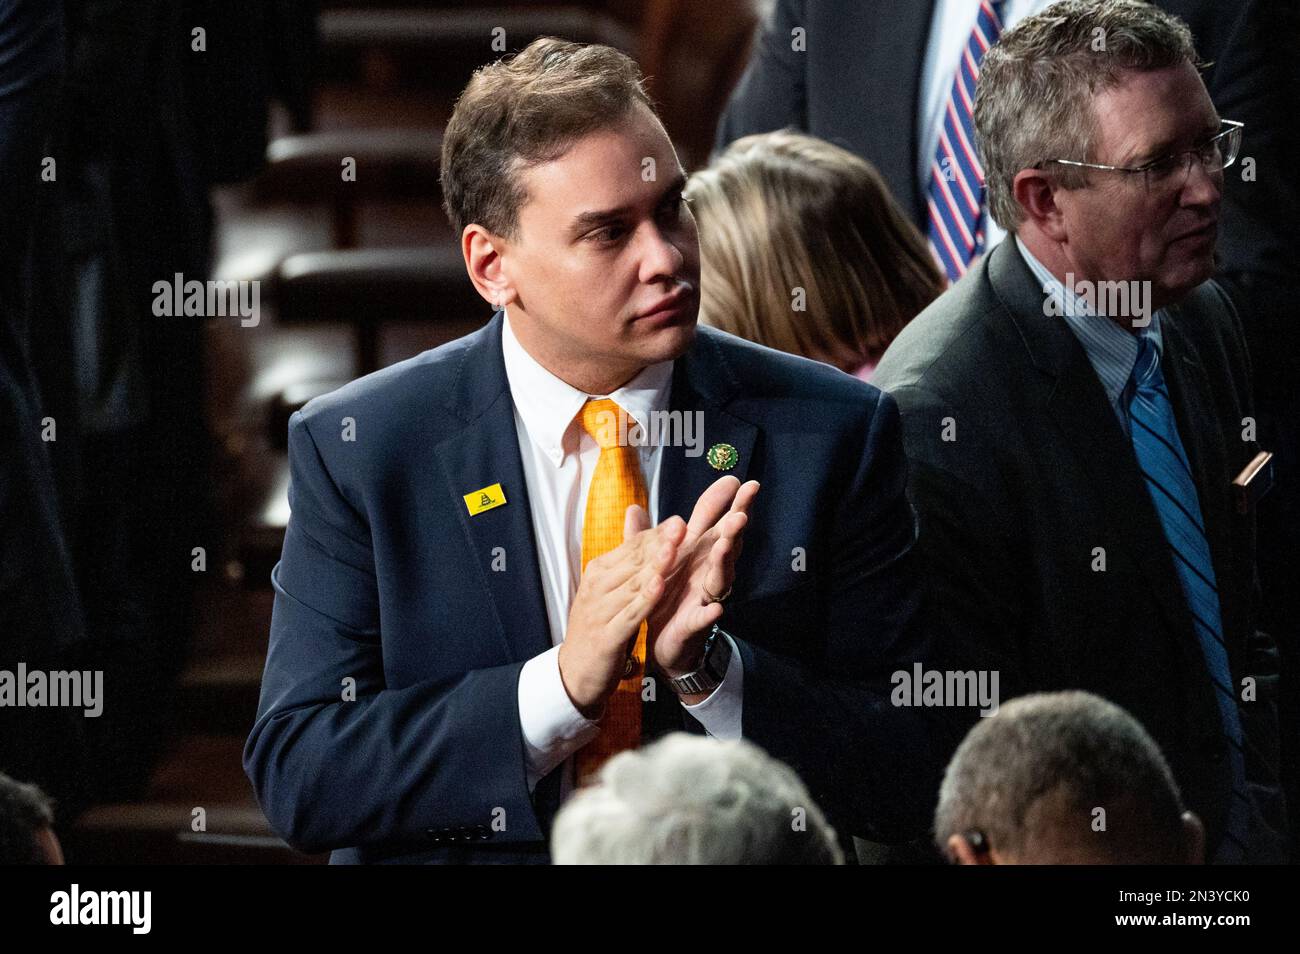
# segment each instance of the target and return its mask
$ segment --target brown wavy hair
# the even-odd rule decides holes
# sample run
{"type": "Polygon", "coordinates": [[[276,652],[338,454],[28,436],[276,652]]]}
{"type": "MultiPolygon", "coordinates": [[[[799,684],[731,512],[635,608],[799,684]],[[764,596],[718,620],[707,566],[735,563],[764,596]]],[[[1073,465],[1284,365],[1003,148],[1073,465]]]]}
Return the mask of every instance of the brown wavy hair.
{"type": "Polygon", "coordinates": [[[578,44],[546,36],[531,43],[521,52],[478,69],[460,96],[443,135],[441,158],[441,181],[445,211],[457,237],[469,223],[476,223],[499,235],[514,237],[519,211],[528,199],[518,171],[562,156],[573,143],[590,133],[619,125],[640,104],[654,111],[637,64],[625,54],[606,46],[578,44]]]}

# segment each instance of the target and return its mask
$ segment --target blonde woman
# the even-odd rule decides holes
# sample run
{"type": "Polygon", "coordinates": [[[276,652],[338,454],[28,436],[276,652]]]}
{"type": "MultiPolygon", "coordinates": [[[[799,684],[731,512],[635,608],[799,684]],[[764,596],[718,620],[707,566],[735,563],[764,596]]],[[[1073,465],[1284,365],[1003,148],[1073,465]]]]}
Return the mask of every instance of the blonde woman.
{"type": "Polygon", "coordinates": [[[822,361],[867,380],[885,349],[906,324],[947,287],[916,228],[903,216],[874,167],[852,153],[815,137],[784,131],[745,137],[734,142],[705,169],[691,176],[686,193],[698,222],[702,261],[700,318],[704,323],[770,347],[822,361]]]}

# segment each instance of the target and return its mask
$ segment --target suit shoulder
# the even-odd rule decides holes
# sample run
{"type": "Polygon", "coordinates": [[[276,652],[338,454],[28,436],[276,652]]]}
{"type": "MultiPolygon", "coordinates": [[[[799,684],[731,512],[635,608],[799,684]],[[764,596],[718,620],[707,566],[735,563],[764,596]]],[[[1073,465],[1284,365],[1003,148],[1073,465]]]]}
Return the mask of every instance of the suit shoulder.
{"type": "Polygon", "coordinates": [[[934,301],[906,326],[885,352],[873,378],[881,388],[891,393],[911,389],[950,393],[964,393],[969,386],[977,386],[989,377],[990,367],[1004,361],[1009,349],[994,324],[986,320],[991,310],[1000,306],[991,293],[985,295],[977,282],[969,280],[960,283],[934,301]]]}
{"type": "Polygon", "coordinates": [[[387,419],[407,413],[428,415],[435,402],[440,401],[455,384],[468,349],[486,329],[480,330],[356,379],[335,390],[310,400],[300,411],[301,417],[310,424],[319,418],[332,425],[337,424],[336,415],[354,415],[372,410],[382,412],[375,417],[387,419]]]}
{"type": "Polygon", "coordinates": [[[700,337],[699,347],[708,351],[730,377],[738,393],[749,399],[820,401],[840,403],[848,401],[865,401],[874,407],[881,391],[875,386],[822,362],[770,348],[701,324],[698,333],[700,337]]]}
{"type": "Polygon", "coordinates": [[[1178,305],[1178,320],[1180,326],[1199,338],[1214,338],[1232,343],[1241,341],[1241,325],[1237,309],[1226,291],[1217,281],[1209,280],[1192,290],[1178,305]]]}
{"type": "Polygon", "coordinates": [[[1212,374],[1219,372],[1226,374],[1233,386],[1240,392],[1247,390],[1251,374],[1250,361],[1243,325],[1236,307],[1227,291],[1215,281],[1210,280],[1197,287],[1179,303],[1173,318],[1178,330],[1190,343],[1212,374]]]}

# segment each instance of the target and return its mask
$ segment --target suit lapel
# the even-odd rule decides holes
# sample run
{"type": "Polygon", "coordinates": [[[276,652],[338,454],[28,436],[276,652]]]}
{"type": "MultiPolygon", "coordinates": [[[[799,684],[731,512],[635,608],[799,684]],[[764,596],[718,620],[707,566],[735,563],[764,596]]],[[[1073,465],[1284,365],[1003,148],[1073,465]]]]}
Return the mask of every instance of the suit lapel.
{"type": "MultiPolygon", "coordinates": [[[[660,464],[657,518],[661,521],[674,514],[689,520],[698,498],[712,483],[725,474],[731,474],[744,482],[752,471],[757,427],[723,410],[725,403],[738,387],[712,337],[718,333],[700,326],[693,346],[675,363],[669,407],[671,411],[686,415],[699,415],[690,426],[699,427],[694,449],[680,446],[663,446],[660,464]],[[736,450],[736,464],[728,470],[718,470],[708,462],[708,450],[719,444],[728,444],[736,450]]],[[[643,737],[652,738],[683,728],[698,732],[704,731],[695,721],[687,719],[674,694],[662,686],[643,712],[643,737]]],[[[741,561],[733,591],[742,600],[746,588],[741,561]]]]}
{"type": "Polygon", "coordinates": [[[527,486],[524,477],[511,395],[507,383],[501,345],[502,316],[499,312],[466,348],[455,386],[446,403],[447,410],[466,420],[466,427],[431,449],[445,479],[447,489],[475,559],[478,582],[486,588],[510,659],[525,660],[551,648],[549,625],[544,602],[527,486]],[[507,504],[470,516],[463,495],[500,483],[507,504]]]}
{"type": "Polygon", "coordinates": [[[735,390],[736,384],[714,342],[711,329],[699,328],[693,347],[675,363],[669,409],[684,415],[698,415],[700,437],[695,448],[664,446],[662,453],[658,500],[658,517],[660,521],[675,514],[688,520],[700,495],[717,479],[727,474],[734,475],[743,483],[750,472],[757,430],[755,426],[728,413],[722,406],[735,390]],[[720,470],[708,463],[708,450],[721,443],[735,448],[737,463],[729,470],[720,470]]]}
{"type": "Polygon", "coordinates": [[[1053,418],[1088,474],[1112,532],[1123,541],[1146,578],[1172,629],[1178,633],[1191,626],[1186,602],[1172,564],[1162,526],[1150,498],[1128,438],[1124,434],[1101,385],[1080,346],[1078,356],[1058,379],[1049,404],[1053,418]]]}
{"type": "MultiPolygon", "coordinates": [[[[1192,624],[1155,508],[1151,502],[1134,453],[1083,348],[1061,318],[1044,315],[1042,290],[1011,238],[989,253],[989,273],[996,294],[1023,341],[1035,365],[1055,379],[1047,399],[1048,411],[1086,474],[1112,535],[1123,543],[1144,575],[1173,633],[1189,632],[1192,624]]],[[[1194,640],[1179,639],[1180,648],[1195,644],[1194,640]]]]}
{"type": "MultiPolygon", "coordinates": [[[[527,659],[550,648],[549,626],[542,591],[528,490],[524,477],[513,408],[501,350],[502,317],[499,312],[466,346],[456,384],[445,403],[446,410],[465,421],[464,427],[429,450],[430,472],[440,471],[477,566],[474,571],[489,595],[503,643],[511,660],[527,659]],[[464,495],[500,482],[507,504],[470,516],[464,501],[464,495]],[[500,553],[505,556],[505,570],[492,569],[500,553]]],[[[676,514],[688,519],[700,494],[724,472],[748,479],[758,428],[723,409],[737,385],[711,337],[716,333],[701,327],[692,348],[675,363],[669,410],[695,416],[690,426],[699,428],[695,448],[665,445],[661,459],[658,501],[658,519],[676,514]],[[717,470],[707,462],[708,449],[718,444],[729,444],[736,449],[737,464],[728,471],[717,470]]]]}

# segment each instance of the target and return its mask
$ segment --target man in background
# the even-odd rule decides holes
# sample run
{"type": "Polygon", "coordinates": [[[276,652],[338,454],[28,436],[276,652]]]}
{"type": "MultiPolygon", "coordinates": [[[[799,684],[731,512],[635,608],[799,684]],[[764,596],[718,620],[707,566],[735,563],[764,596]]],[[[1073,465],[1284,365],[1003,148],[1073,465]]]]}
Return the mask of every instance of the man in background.
{"type": "Polygon", "coordinates": [[[919,513],[932,620],[956,669],[998,670],[1004,695],[1078,687],[1121,704],[1143,724],[1164,751],[1189,805],[1205,821],[1209,857],[1226,863],[1284,858],[1285,805],[1278,785],[1277,654],[1273,640],[1258,629],[1254,514],[1268,475],[1234,488],[1260,452],[1251,420],[1250,366],[1235,308],[1211,277],[1225,172],[1236,160],[1242,129],[1215,109],[1195,67],[1196,55],[1186,25],[1145,3],[1069,0],[1007,32],[985,57],[974,106],[977,141],[987,168],[990,209],[1014,238],[1001,244],[902,332],[883,358],[876,380],[899,401],[911,465],[909,489],[919,513]]]}
{"type": "Polygon", "coordinates": [[[593,785],[580,789],[558,814],[552,836],[552,857],[555,864],[843,864],[843,855],[834,833],[795,772],[744,740],[724,741],[678,733],[666,737],[639,751],[622,753],[604,766],[593,785]]]}
{"type": "MultiPolygon", "coordinates": [[[[1052,0],[923,0],[867,6],[853,0],[776,0],[748,67],[721,119],[717,136],[718,149],[743,136],[790,126],[846,147],[874,164],[915,225],[930,239],[936,259],[954,281],[1006,235],[988,209],[982,163],[973,146],[974,92],[985,52],[1003,32],[1050,7],[1052,0]]],[[[1202,61],[1204,82],[1219,113],[1245,123],[1241,163],[1224,179],[1215,276],[1237,307],[1253,362],[1254,409],[1260,442],[1275,454],[1276,486],[1259,507],[1259,564],[1263,626],[1277,638],[1287,671],[1300,671],[1300,589],[1293,585],[1293,554],[1300,551],[1300,393],[1300,338],[1290,305],[1297,295],[1300,249],[1290,235],[1300,217],[1300,125],[1290,120],[1300,112],[1300,6],[1289,0],[1156,0],[1155,6],[1187,23],[1202,61]]],[[[1282,686],[1283,759],[1293,809],[1300,810],[1300,679],[1282,686]]]]}
{"type": "Polygon", "coordinates": [[[1137,721],[1117,706],[1087,692],[1031,694],[1011,701],[971,730],[950,762],[941,789],[934,830],[937,847],[959,864],[1202,864],[1205,832],[1197,816],[1184,808],[1175,780],[1157,745],[1137,721]]]}
{"type": "MultiPolygon", "coordinates": [[[[22,662],[32,669],[55,670],[78,668],[85,641],[83,615],[49,453],[60,422],[47,419],[32,362],[33,339],[47,332],[44,315],[33,306],[32,279],[37,192],[50,125],[49,119],[63,71],[64,23],[60,5],[39,0],[0,0],[0,449],[0,669],[12,672],[22,662]]],[[[37,782],[57,797],[71,816],[82,801],[85,720],[73,709],[8,707],[0,711],[0,771],[37,782]]]]}
{"type": "Polygon", "coordinates": [[[54,812],[52,802],[40,788],[34,785],[20,783],[0,772],[0,865],[64,865],[64,860],[60,843],[54,831],[54,812]]]}

